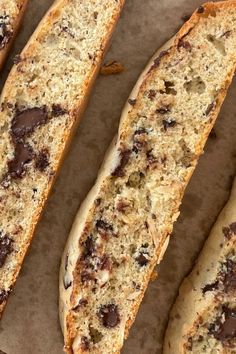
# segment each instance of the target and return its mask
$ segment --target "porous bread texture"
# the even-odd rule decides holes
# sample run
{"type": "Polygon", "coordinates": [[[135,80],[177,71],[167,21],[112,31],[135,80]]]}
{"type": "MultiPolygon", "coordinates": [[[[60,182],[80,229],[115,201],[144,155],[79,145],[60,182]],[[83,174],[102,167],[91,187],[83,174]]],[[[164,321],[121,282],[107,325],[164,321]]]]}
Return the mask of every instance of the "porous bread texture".
{"type": "Polygon", "coordinates": [[[217,220],[190,275],[184,281],[180,288],[178,297],[171,311],[164,344],[164,354],[219,354],[236,354],[236,179],[235,179],[230,198],[217,220]]]}
{"type": "Polygon", "coordinates": [[[65,340],[65,352],[70,353],[119,353],[133,321],[155,265],[160,262],[168,243],[168,239],[178,215],[182,195],[218,113],[235,70],[236,28],[236,1],[226,2],[210,3],[198,9],[176,36],[169,49],[163,51],[154,57],[133,91],[122,115],[118,136],[107,155],[96,184],[81,207],[71,231],[62,261],[60,280],[60,318],[65,340]]]}
{"type": "Polygon", "coordinates": [[[3,64],[14,38],[18,29],[25,10],[28,2],[28,0],[0,0],[0,69],[3,64]]]}
{"type": "Polygon", "coordinates": [[[1,203],[0,242],[0,313],[1,313],[18,274],[34,230],[58,169],[61,160],[83,111],[90,89],[97,73],[107,45],[125,0],[69,0],[57,0],[42,21],[18,59],[7,80],[1,97],[0,128],[1,137],[0,146],[0,199],[1,203]]]}

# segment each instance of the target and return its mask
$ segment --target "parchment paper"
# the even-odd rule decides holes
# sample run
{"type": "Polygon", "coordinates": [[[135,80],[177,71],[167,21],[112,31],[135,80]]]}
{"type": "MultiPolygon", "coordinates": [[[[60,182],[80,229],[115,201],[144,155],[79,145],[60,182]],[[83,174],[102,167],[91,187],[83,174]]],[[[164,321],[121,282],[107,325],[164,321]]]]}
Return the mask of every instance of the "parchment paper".
{"type": "MultiPolygon", "coordinates": [[[[128,95],[142,70],[153,53],[176,32],[183,22],[183,18],[200,5],[200,0],[128,0],[106,58],[120,61],[125,65],[126,71],[118,76],[98,77],[87,111],[84,116],[46,208],[23,268],[7,307],[0,325],[0,349],[10,354],[62,354],[63,343],[58,318],[58,272],[60,259],[73,219],[80,204],[94,182],[105,152],[117,129],[121,110],[128,95]]],[[[129,338],[126,342],[122,354],[160,354],[169,310],[177,293],[180,282],[189,271],[217,215],[227,199],[235,170],[236,156],[236,107],[235,102],[236,82],[231,88],[213,133],[209,139],[208,144],[186,192],[181,209],[181,215],[174,228],[174,233],[164,260],[158,270],[159,278],[150,285],[129,338]]],[[[53,0],[31,0],[22,29],[1,78],[3,82],[12,64],[12,57],[20,51],[43,14],[53,0]]]]}

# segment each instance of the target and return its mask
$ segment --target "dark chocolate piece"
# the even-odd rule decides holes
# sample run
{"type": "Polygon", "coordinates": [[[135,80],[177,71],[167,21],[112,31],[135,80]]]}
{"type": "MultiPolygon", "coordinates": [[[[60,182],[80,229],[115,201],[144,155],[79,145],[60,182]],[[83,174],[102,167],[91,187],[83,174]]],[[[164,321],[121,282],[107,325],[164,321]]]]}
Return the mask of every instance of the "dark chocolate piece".
{"type": "Polygon", "coordinates": [[[228,259],[225,264],[227,269],[227,271],[225,275],[223,280],[224,288],[226,292],[227,293],[232,290],[235,291],[236,289],[236,262],[232,261],[233,260],[228,259]]]}
{"type": "Polygon", "coordinates": [[[0,18],[0,50],[2,50],[10,40],[11,39],[13,34],[12,31],[8,30],[6,23],[3,21],[7,19],[2,16],[0,18]]]}
{"type": "Polygon", "coordinates": [[[20,54],[16,55],[15,56],[13,59],[13,63],[16,65],[20,63],[22,59],[21,58],[20,54]]]}
{"type": "Polygon", "coordinates": [[[49,153],[47,149],[44,149],[40,151],[36,158],[35,165],[36,169],[37,169],[42,172],[44,172],[49,165],[49,153]]]}
{"type": "Polygon", "coordinates": [[[87,271],[87,270],[83,270],[85,271],[82,271],[81,276],[81,281],[82,283],[89,282],[89,281],[94,280],[94,278],[93,274],[87,271]]]}
{"type": "Polygon", "coordinates": [[[178,42],[178,46],[177,44],[178,49],[183,48],[190,51],[192,47],[191,48],[191,44],[187,41],[183,40],[183,38],[180,38],[178,42]]]}
{"type": "Polygon", "coordinates": [[[222,229],[224,236],[228,239],[230,239],[234,233],[235,236],[236,234],[236,222],[231,223],[228,227],[223,227],[222,229]]]}
{"type": "Polygon", "coordinates": [[[162,107],[157,109],[156,112],[156,113],[161,114],[162,114],[162,115],[167,113],[170,112],[169,106],[164,106],[162,107]]]}
{"type": "Polygon", "coordinates": [[[78,312],[81,308],[82,307],[83,307],[87,306],[88,302],[87,300],[82,298],[82,299],[79,300],[78,305],[76,305],[73,309],[73,311],[78,312]]]}
{"type": "Polygon", "coordinates": [[[166,132],[168,128],[172,128],[176,126],[177,122],[174,120],[170,118],[162,121],[164,128],[164,129],[166,132]]]}
{"type": "Polygon", "coordinates": [[[4,233],[0,232],[0,266],[1,268],[4,264],[8,255],[13,251],[12,245],[13,241],[7,234],[2,234],[4,233]]]}
{"type": "Polygon", "coordinates": [[[212,291],[217,289],[219,284],[219,281],[215,281],[214,283],[208,284],[204,286],[202,290],[203,294],[204,294],[209,291],[212,291]]]}
{"type": "Polygon", "coordinates": [[[111,231],[112,233],[113,229],[112,225],[111,225],[105,221],[101,219],[96,221],[96,226],[97,230],[103,233],[105,230],[106,232],[111,231]]]}
{"type": "Polygon", "coordinates": [[[102,259],[101,257],[99,268],[102,270],[110,270],[111,268],[111,263],[109,258],[106,254],[104,255],[103,255],[102,259]]]}
{"type": "Polygon", "coordinates": [[[56,117],[67,114],[69,112],[60,105],[58,104],[53,104],[52,107],[52,116],[55,117],[56,117]]]}
{"type": "Polygon", "coordinates": [[[160,65],[161,59],[168,54],[169,54],[169,51],[161,51],[161,52],[158,57],[154,59],[154,63],[150,69],[149,72],[156,68],[160,65]]]}
{"type": "Polygon", "coordinates": [[[25,172],[25,165],[32,161],[34,154],[32,149],[29,144],[18,142],[15,146],[14,158],[8,162],[8,171],[9,175],[13,178],[22,178],[25,172]]]}
{"type": "Polygon", "coordinates": [[[210,104],[209,104],[205,112],[205,114],[207,117],[214,108],[215,106],[215,101],[214,101],[210,104]]]}
{"type": "Polygon", "coordinates": [[[88,236],[88,237],[85,242],[84,245],[84,249],[83,253],[82,258],[85,259],[92,256],[95,251],[95,247],[94,240],[92,236],[88,236]]]}
{"type": "Polygon", "coordinates": [[[3,289],[1,289],[0,292],[0,304],[1,304],[8,299],[9,293],[10,295],[11,290],[7,291],[3,289]]]}
{"type": "Polygon", "coordinates": [[[215,337],[218,341],[224,342],[228,340],[236,338],[236,310],[228,308],[227,306],[223,307],[222,316],[218,317],[209,327],[209,333],[215,337]]]}
{"type": "Polygon", "coordinates": [[[117,177],[123,177],[124,175],[124,169],[126,166],[128,164],[131,153],[131,151],[129,150],[124,150],[120,152],[120,162],[119,164],[112,173],[112,176],[117,177]]]}
{"type": "Polygon", "coordinates": [[[120,316],[118,310],[118,306],[113,304],[109,304],[107,305],[101,306],[100,311],[99,309],[98,315],[104,327],[109,328],[113,328],[117,326],[120,322],[120,316]]]}
{"type": "Polygon", "coordinates": [[[150,91],[149,89],[148,98],[152,101],[156,96],[156,91],[152,89],[150,91]]]}
{"type": "Polygon", "coordinates": [[[141,267],[143,267],[147,265],[149,261],[146,257],[144,253],[139,253],[141,254],[137,257],[135,259],[141,267]]]}
{"type": "Polygon", "coordinates": [[[22,111],[18,111],[14,117],[12,121],[11,129],[12,133],[13,140],[18,140],[30,135],[35,129],[37,127],[44,124],[48,121],[48,116],[47,111],[45,106],[41,107],[38,107],[26,109],[22,111]]]}
{"type": "Polygon", "coordinates": [[[197,13],[202,14],[200,13],[204,13],[205,10],[203,6],[199,6],[197,10],[197,13]]]}
{"type": "Polygon", "coordinates": [[[128,103],[133,106],[135,106],[137,100],[135,99],[128,99],[128,103]]]}
{"type": "Polygon", "coordinates": [[[66,281],[65,276],[64,278],[64,288],[67,290],[70,286],[71,288],[72,282],[71,281],[69,282],[66,281]]]}

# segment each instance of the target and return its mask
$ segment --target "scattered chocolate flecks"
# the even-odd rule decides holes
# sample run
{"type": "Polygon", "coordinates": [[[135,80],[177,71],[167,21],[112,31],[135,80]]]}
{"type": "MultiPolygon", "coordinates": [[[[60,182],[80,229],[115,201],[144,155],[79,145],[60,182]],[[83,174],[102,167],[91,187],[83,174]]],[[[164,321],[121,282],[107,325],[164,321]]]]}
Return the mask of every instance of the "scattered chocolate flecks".
{"type": "Polygon", "coordinates": [[[22,143],[18,142],[15,146],[15,150],[13,159],[8,162],[8,174],[13,178],[22,178],[25,172],[25,165],[26,165],[31,162],[34,156],[33,150],[32,149],[29,144],[22,143]]]}
{"type": "Polygon", "coordinates": [[[99,309],[98,316],[100,319],[104,327],[109,328],[113,328],[117,326],[120,322],[120,316],[118,310],[118,306],[114,304],[107,304],[109,305],[104,305],[99,309]]]}
{"type": "Polygon", "coordinates": [[[150,89],[148,93],[148,97],[151,101],[156,97],[156,93],[157,94],[155,90],[151,89],[151,91],[150,89]]]}
{"type": "Polygon", "coordinates": [[[120,161],[118,165],[112,173],[112,176],[115,177],[123,177],[124,175],[124,170],[129,161],[131,153],[131,150],[124,150],[120,152],[120,161]]]}
{"type": "Polygon", "coordinates": [[[7,18],[2,16],[0,16],[0,50],[2,50],[9,42],[12,37],[13,33],[12,30],[9,30],[7,25],[6,22],[7,18]]]}
{"type": "Polygon", "coordinates": [[[104,255],[103,256],[100,261],[99,268],[102,270],[111,270],[111,262],[108,256],[106,254],[104,255]]]}
{"type": "Polygon", "coordinates": [[[55,117],[60,117],[58,116],[64,115],[68,113],[67,109],[63,108],[60,104],[53,104],[52,107],[52,116],[55,117]]]}
{"type": "Polygon", "coordinates": [[[11,291],[12,290],[5,291],[7,290],[1,289],[0,292],[0,304],[1,304],[8,299],[9,295],[11,291]]]}
{"type": "Polygon", "coordinates": [[[236,235],[236,222],[231,223],[228,227],[223,227],[222,229],[224,236],[228,239],[229,239],[234,235],[236,235]]]}
{"type": "Polygon", "coordinates": [[[164,129],[166,132],[168,128],[172,128],[176,126],[177,122],[174,120],[170,118],[162,121],[164,128],[164,129]]]}
{"type": "Polygon", "coordinates": [[[90,345],[89,340],[86,336],[82,336],[81,339],[81,347],[80,349],[84,351],[88,351],[90,349],[90,345]]]}
{"type": "Polygon", "coordinates": [[[13,246],[12,248],[13,240],[6,234],[2,234],[4,233],[0,232],[0,266],[1,268],[4,264],[6,260],[8,255],[13,251],[13,246]]]}
{"type": "Polygon", "coordinates": [[[95,245],[94,240],[92,236],[88,236],[88,237],[84,243],[84,248],[82,256],[83,259],[85,259],[92,256],[92,255],[95,251],[95,245]]]}
{"type": "Polygon", "coordinates": [[[223,306],[222,313],[222,315],[216,319],[214,323],[210,324],[209,329],[209,333],[215,337],[215,339],[219,340],[219,341],[223,342],[227,341],[236,337],[236,310],[232,309],[228,308],[230,307],[223,306]]]}
{"type": "Polygon", "coordinates": [[[149,71],[149,72],[158,67],[160,64],[163,57],[169,54],[169,51],[161,51],[161,52],[158,57],[154,59],[154,62],[149,71]]]}
{"type": "Polygon", "coordinates": [[[184,40],[181,38],[178,43],[177,47],[179,48],[177,49],[183,48],[189,51],[190,51],[192,47],[190,43],[189,42],[184,40]]]}
{"type": "Polygon", "coordinates": [[[12,121],[11,129],[11,133],[13,138],[13,140],[19,140],[31,134],[35,129],[37,127],[44,124],[48,121],[48,116],[47,111],[45,106],[41,107],[29,108],[22,111],[17,111],[12,121]]]}
{"type": "Polygon", "coordinates": [[[35,162],[35,166],[40,172],[44,172],[49,165],[49,153],[47,149],[44,149],[40,151],[36,158],[35,162]]]}
{"type": "Polygon", "coordinates": [[[147,256],[143,253],[139,253],[141,254],[137,257],[135,259],[141,267],[143,267],[147,265],[149,261],[146,257],[147,256]]]}

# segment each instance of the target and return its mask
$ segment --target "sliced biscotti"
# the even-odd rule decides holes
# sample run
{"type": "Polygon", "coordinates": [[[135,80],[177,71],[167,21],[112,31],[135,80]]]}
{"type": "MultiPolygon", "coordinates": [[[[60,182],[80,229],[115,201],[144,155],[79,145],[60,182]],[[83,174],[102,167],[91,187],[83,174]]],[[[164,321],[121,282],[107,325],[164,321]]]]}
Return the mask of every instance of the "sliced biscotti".
{"type": "Polygon", "coordinates": [[[165,339],[164,354],[212,354],[216,353],[223,354],[236,353],[236,180],[235,180],[229,201],[219,216],[202,251],[192,272],[184,281],[180,288],[179,295],[172,309],[165,339]]]}
{"type": "Polygon", "coordinates": [[[91,86],[97,73],[106,47],[122,8],[124,0],[113,1],[109,0],[57,0],[42,21],[28,44],[19,57],[8,78],[1,97],[0,126],[1,139],[0,144],[0,255],[0,314],[12,288],[31,240],[33,232],[55,176],[57,174],[60,161],[83,110],[91,86]]]}
{"type": "Polygon", "coordinates": [[[165,251],[175,221],[179,213],[179,207],[184,190],[197,162],[198,157],[202,152],[204,144],[216,118],[235,70],[236,58],[235,54],[236,46],[236,0],[227,2],[209,3],[199,8],[167,47],[154,56],[139,80],[126,105],[122,115],[118,136],[110,148],[96,183],[94,187],[80,209],[67,243],[62,261],[60,280],[60,310],[61,322],[65,340],[65,352],[70,353],[101,353],[106,354],[119,353],[129,329],[133,321],[155,265],[159,263],[165,251]]]}
{"type": "Polygon", "coordinates": [[[28,0],[0,0],[0,69],[2,65],[9,50],[15,35],[18,29],[25,10],[28,2],[28,0]]]}

